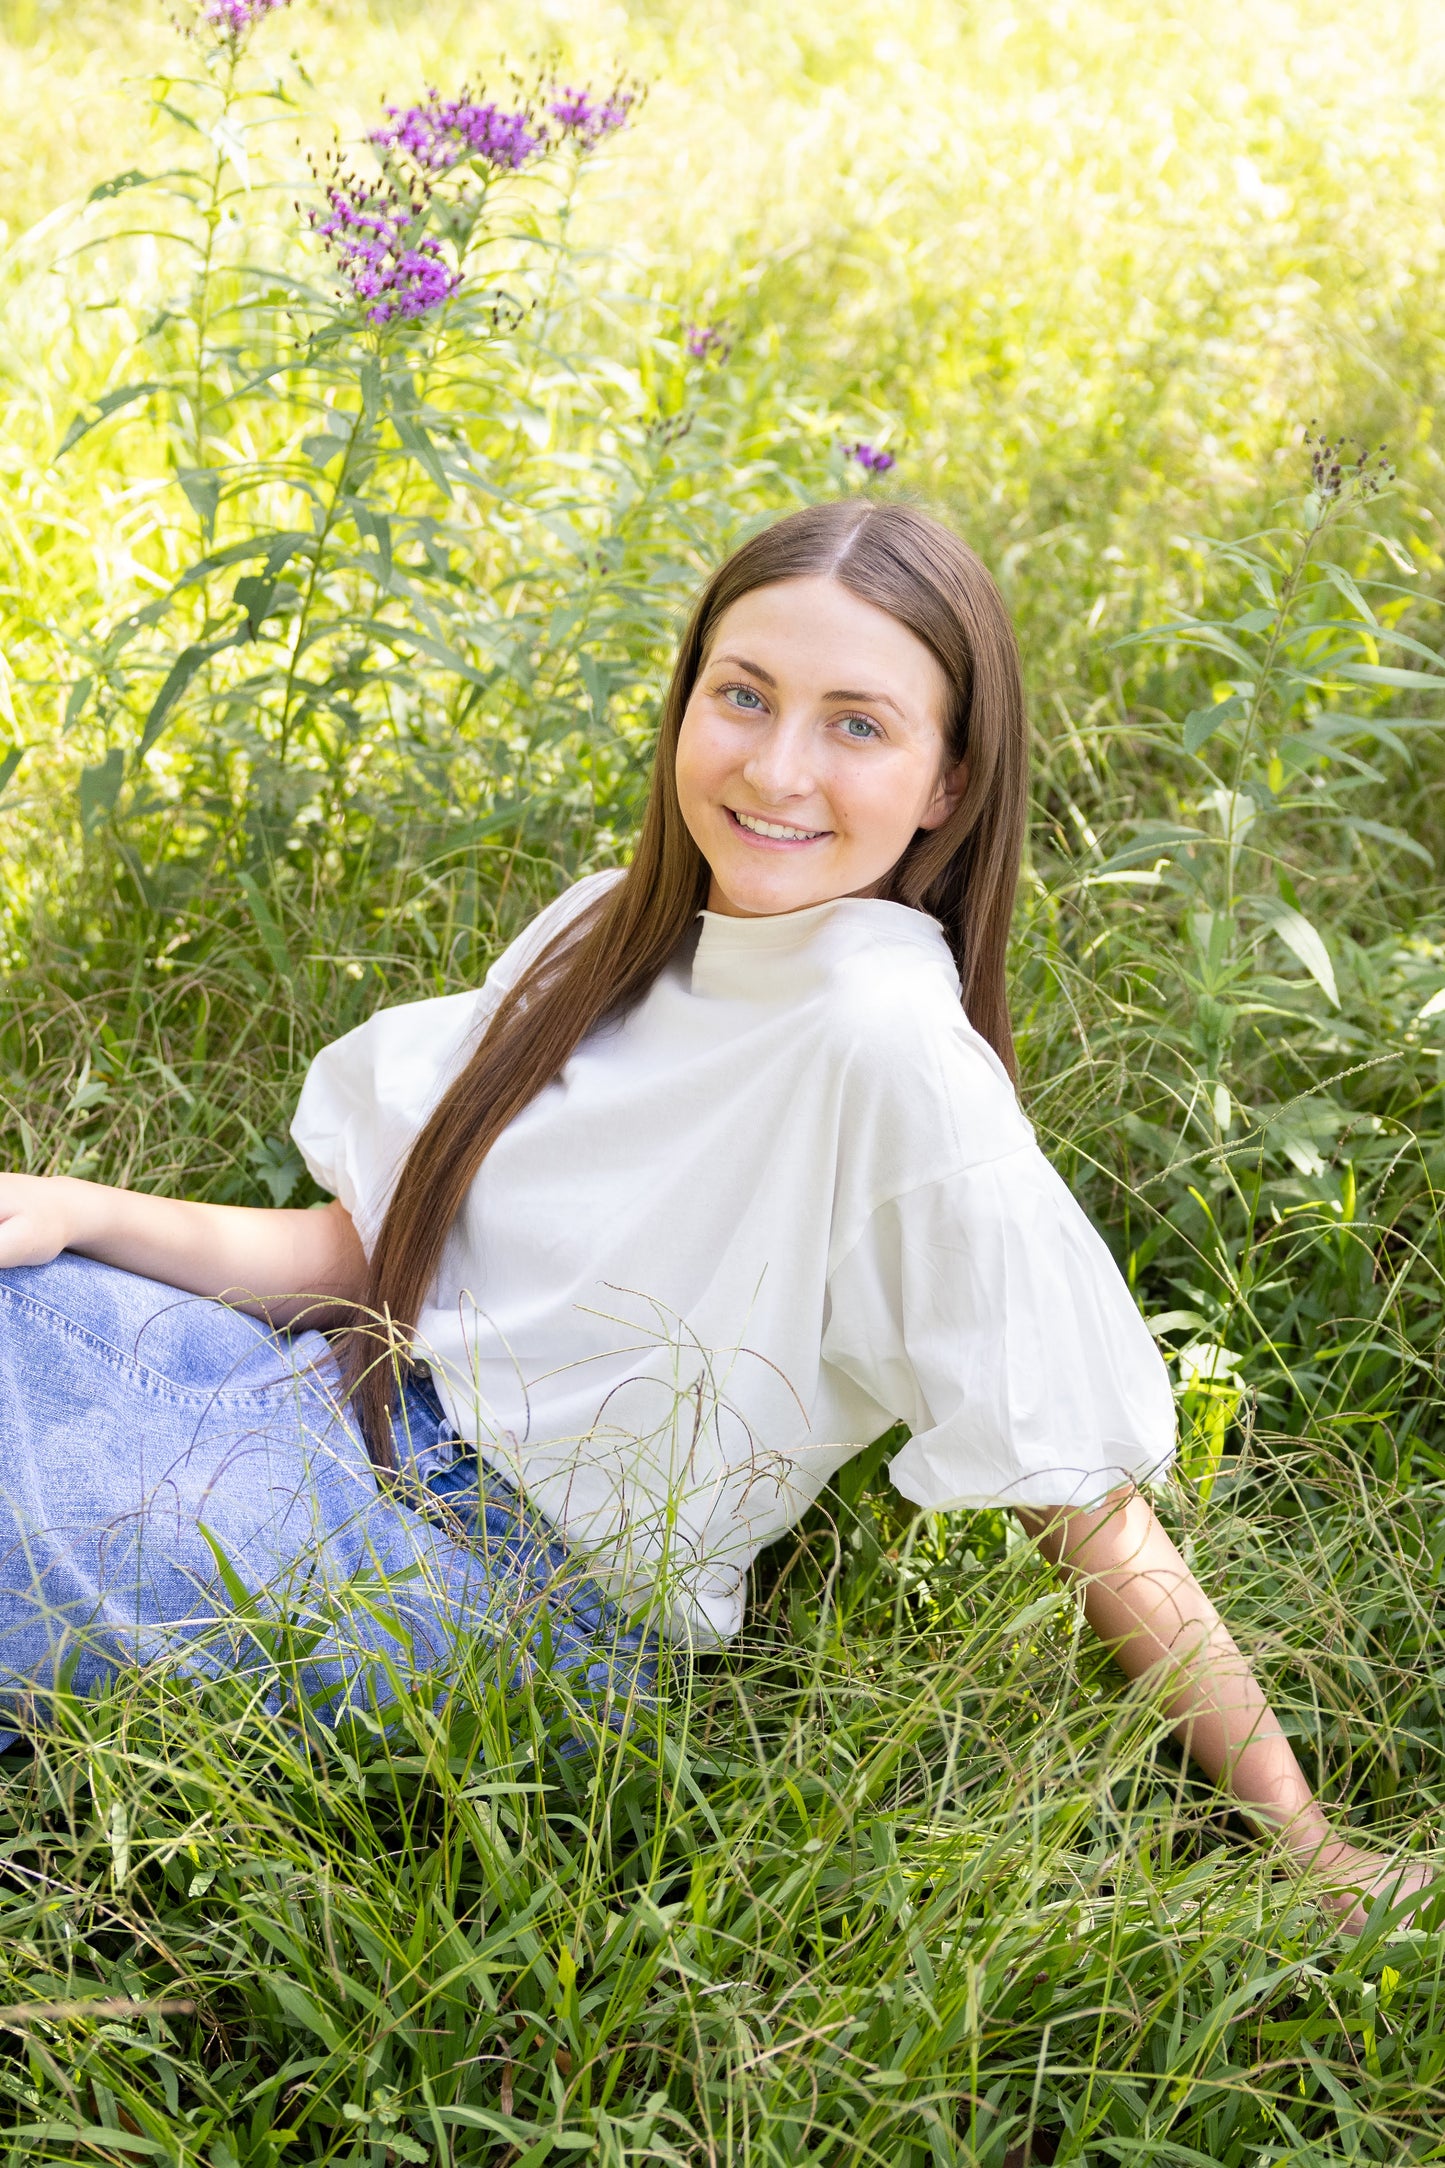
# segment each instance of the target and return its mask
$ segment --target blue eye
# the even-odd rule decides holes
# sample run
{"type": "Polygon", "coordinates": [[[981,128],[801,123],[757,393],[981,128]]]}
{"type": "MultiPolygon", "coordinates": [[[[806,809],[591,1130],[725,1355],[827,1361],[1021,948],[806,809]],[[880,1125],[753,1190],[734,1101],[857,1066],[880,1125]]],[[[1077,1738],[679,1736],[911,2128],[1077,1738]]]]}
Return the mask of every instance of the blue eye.
{"type": "Polygon", "coordinates": [[[843,732],[857,742],[863,742],[879,736],[877,726],[868,718],[854,714],[843,719],[843,732]]]}
{"type": "Polygon", "coordinates": [[[763,707],[764,703],[761,696],[751,687],[740,685],[735,685],[724,688],[726,696],[741,705],[745,704],[744,712],[754,712],[763,707]]]}

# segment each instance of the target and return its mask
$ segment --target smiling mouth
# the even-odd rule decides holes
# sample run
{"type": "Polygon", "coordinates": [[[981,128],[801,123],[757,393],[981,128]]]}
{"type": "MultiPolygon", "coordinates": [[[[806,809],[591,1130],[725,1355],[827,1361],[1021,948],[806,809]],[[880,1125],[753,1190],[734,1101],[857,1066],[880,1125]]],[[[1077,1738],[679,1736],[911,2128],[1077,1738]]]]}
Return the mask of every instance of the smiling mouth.
{"type": "Polygon", "coordinates": [[[802,844],[824,839],[831,831],[813,831],[741,813],[733,809],[725,808],[730,820],[748,835],[770,841],[802,844]]]}

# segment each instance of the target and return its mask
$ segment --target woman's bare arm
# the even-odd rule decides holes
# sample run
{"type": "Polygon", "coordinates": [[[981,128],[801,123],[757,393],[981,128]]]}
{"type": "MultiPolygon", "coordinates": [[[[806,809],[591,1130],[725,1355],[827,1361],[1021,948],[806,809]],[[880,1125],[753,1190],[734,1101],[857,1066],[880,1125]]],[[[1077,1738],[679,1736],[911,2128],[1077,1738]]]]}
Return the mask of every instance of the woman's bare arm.
{"type": "Polygon", "coordinates": [[[1362,1922],[1364,1902],[1384,1888],[1402,1896],[1423,1887],[1435,1877],[1425,1862],[1402,1863],[1350,1843],[1333,1829],[1248,1664],[1213,1606],[1142,1494],[1129,1493],[1091,1511],[1021,1512],[1018,1517],[1045,1554],[1080,1584],[1086,1618],[1129,1676],[1158,1673],[1168,1713],[1179,1717],[1176,1736],[1210,1778],[1226,1787],[1243,1810],[1281,1838],[1294,1864],[1322,1875],[1332,1906],[1354,1927],[1362,1922]]]}
{"type": "Polygon", "coordinates": [[[365,1291],[368,1265],[352,1221],[339,1202],[313,1210],[243,1208],[170,1199],[70,1178],[0,1174],[0,1269],[48,1263],[65,1248],[195,1294],[220,1297],[282,1328],[299,1322],[318,1327],[343,1323],[365,1291]]]}

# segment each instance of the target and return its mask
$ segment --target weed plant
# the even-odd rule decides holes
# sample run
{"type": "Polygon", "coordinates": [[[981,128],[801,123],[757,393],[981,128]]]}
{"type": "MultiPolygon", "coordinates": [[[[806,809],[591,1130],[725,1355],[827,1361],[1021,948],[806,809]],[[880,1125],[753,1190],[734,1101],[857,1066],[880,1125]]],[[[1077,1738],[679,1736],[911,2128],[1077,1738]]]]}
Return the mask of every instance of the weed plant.
{"type": "MultiPolygon", "coordinates": [[[[1246,1646],[1322,1790],[1383,1844],[1439,1835],[1442,1249],[1439,558],[1429,443],[1431,246],[1402,242],[1392,160],[1436,157],[1427,69],[1381,114],[1323,78],[1296,16],[1287,87],[1317,99],[1285,165],[1257,75],[1229,121],[1208,82],[1167,108],[1202,176],[1193,209],[1158,194],[1157,104],[1133,95],[1187,17],[1024,8],[1008,34],[918,9],[709,27],[738,65],[708,93],[725,113],[771,96],[768,156],[698,165],[688,60],[665,9],[636,23],[652,96],[595,137],[558,119],[535,156],[410,163],[383,105],[427,106],[424,72],[365,103],[392,20],[380,8],[348,25],[297,2],[249,36],[143,48],[159,79],[146,125],[58,212],[47,148],[14,177],[6,414],[3,1091],[6,1162],[257,1204],[310,1197],[285,1129],[305,1059],[377,1004],[463,986],[560,881],[625,853],[675,615],[701,569],[753,519],[839,487],[926,491],[995,557],[1021,613],[1038,717],[1038,806],[1014,963],[1029,1111],[1124,1263],[1179,1385],[1182,1473],[1161,1506],[1246,1646]],[[930,150],[910,167],[873,131],[820,197],[806,167],[868,69],[892,69],[895,127],[930,150]],[[371,292],[327,220],[385,189],[400,236],[371,292]],[[992,168],[927,69],[964,96],[982,68],[1007,137],[992,168]],[[1360,338],[1314,303],[1355,241],[1360,338]],[[338,168],[323,126],[342,61],[358,113],[338,168]],[[1209,128],[1226,126],[1243,213],[1210,193],[1209,128]],[[1051,240],[1079,274],[1060,283],[1030,237],[1065,175],[1051,240]],[[1342,140],[1377,195],[1351,194],[1332,162],[1342,140]],[[858,442],[895,452],[896,472],[843,457],[858,442]]],[[[1445,1942],[1384,1912],[1349,1946],[1180,1765],[1146,1689],[1124,1690],[1048,1572],[999,1515],[909,1518],[885,1487],[882,1440],[759,1570],[743,1645],[665,1674],[659,1703],[616,1732],[481,1646],[461,1687],[407,1683],[385,1721],[311,1722],[286,1689],[297,1651],[274,1625],[262,1670],[200,1686],[151,1672],[55,1709],[0,1775],[0,2123],[12,2162],[153,2160],[193,2168],[413,2161],[902,2164],[1384,2162],[1441,2158],[1445,1942]]],[[[453,51],[441,94],[543,117],[571,80],[479,78],[453,51]]],[[[1409,9],[1370,48],[1402,87],[1421,51],[1409,9]]],[[[96,8],[84,73],[121,19],[96,8]]],[[[620,94],[593,53],[592,111],[620,94]]]]}

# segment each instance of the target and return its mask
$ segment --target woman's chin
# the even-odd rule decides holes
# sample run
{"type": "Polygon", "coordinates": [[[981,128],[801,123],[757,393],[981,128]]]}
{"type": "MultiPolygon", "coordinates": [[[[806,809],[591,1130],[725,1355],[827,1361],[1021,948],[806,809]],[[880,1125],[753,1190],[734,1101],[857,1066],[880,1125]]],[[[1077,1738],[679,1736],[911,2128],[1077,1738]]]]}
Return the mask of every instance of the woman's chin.
{"type": "Polygon", "coordinates": [[[793,879],[720,879],[714,874],[707,908],[722,915],[753,917],[784,915],[830,901],[842,892],[824,882],[793,879]]]}

